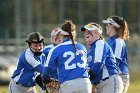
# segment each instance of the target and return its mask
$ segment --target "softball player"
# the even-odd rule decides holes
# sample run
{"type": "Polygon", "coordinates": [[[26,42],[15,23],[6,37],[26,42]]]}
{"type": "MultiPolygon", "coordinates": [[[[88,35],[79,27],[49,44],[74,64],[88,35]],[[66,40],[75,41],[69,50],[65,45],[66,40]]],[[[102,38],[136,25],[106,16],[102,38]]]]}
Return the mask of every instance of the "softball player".
{"type": "Polygon", "coordinates": [[[95,76],[93,77],[92,75],[90,76],[94,78],[91,78],[91,80],[92,84],[96,85],[96,92],[99,93],[122,93],[123,89],[123,85],[121,77],[118,75],[118,71],[116,67],[116,63],[115,58],[113,52],[111,48],[105,41],[101,39],[102,30],[101,26],[95,23],[90,23],[81,28],[81,31],[83,31],[85,36],[85,38],[87,43],[90,44],[90,49],[88,53],[88,63],[89,71],[95,76]]]}
{"type": "MultiPolygon", "coordinates": [[[[54,29],[51,33],[51,37],[50,38],[51,44],[44,47],[43,53],[47,56],[45,57],[47,57],[50,50],[52,48],[61,43],[62,41],[61,33],[59,32],[61,32],[61,28],[58,27],[54,29]]],[[[57,70],[56,73],[55,73],[49,76],[52,78],[57,79],[58,79],[57,70]]],[[[44,89],[43,91],[42,89],[43,88],[39,88],[39,93],[45,93],[44,89]]]]}
{"type": "Polygon", "coordinates": [[[48,77],[49,73],[53,73],[53,70],[57,68],[58,75],[58,79],[60,84],[60,93],[91,93],[91,83],[89,79],[88,73],[86,69],[86,65],[87,61],[86,59],[87,57],[86,53],[87,53],[86,49],[82,44],[75,42],[76,34],[76,26],[71,22],[73,21],[67,21],[62,25],[61,30],[62,28],[61,33],[63,35],[63,39],[62,43],[51,49],[49,53],[47,58],[46,67],[43,72],[42,76],[45,80],[48,77]]]}
{"type": "Polygon", "coordinates": [[[47,57],[50,49],[59,44],[62,42],[62,39],[60,31],[61,31],[61,28],[58,27],[54,29],[51,33],[51,37],[50,38],[51,44],[44,47],[43,53],[47,56],[45,57],[47,57]]]}
{"type": "Polygon", "coordinates": [[[30,34],[29,35],[26,41],[28,43],[29,47],[28,49],[24,50],[21,54],[18,62],[17,67],[14,72],[12,76],[11,81],[9,85],[9,93],[37,93],[35,87],[36,84],[35,79],[38,74],[41,73],[44,68],[42,65],[43,64],[45,64],[46,60],[46,56],[42,53],[43,47],[44,38],[43,38],[39,32],[34,32],[30,34]]]}
{"type": "Polygon", "coordinates": [[[128,63],[127,50],[126,45],[124,40],[128,39],[129,37],[129,33],[127,23],[122,17],[116,16],[112,16],[110,17],[106,20],[103,20],[103,23],[107,24],[106,27],[107,31],[106,34],[110,36],[109,37],[107,41],[108,43],[111,47],[115,55],[115,56],[117,63],[118,68],[120,73],[120,75],[122,78],[124,87],[123,92],[124,93],[126,93],[128,89],[129,85],[129,74],[128,63]]]}

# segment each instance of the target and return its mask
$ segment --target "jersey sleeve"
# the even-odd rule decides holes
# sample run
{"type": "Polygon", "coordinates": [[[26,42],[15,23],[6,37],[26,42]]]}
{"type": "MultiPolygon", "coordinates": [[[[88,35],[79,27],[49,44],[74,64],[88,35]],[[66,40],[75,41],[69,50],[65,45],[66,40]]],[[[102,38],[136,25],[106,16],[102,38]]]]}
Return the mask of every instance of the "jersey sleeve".
{"type": "Polygon", "coordinates": [[[99,40],[96,44],[95,51],[92,52],[94,52],[94,56],[93,63],[91,70],[93,71],[95,75],[98,75],[102,69],[103,68],[103,64],[102,59],[103,61],[104,47],[104,42],[100,41],[99,40]]]}
{"type": "Polygon", "coordinates": [[[57,69],[56,65],[58,53],[57,54],[55,50],[54,52],[55,48],[52,48],[49,52],[49,54],[48,54],[45,66],[46,68],[46,72],[45,70],[46,73],[51,74],[55,73],[57,69]],[[48,72],[49,72],[50,73],[48,73],[48,72]]]}
{"type": "Polygon", "coordinates": [[[32,54],[28,51],[26,51],[25,54],[25,60],[27,61],[23,61],[23,64],[26,65],[27,68],[30,69],[34,69],[38,72],[42,73],[42,71],[44,68],[43,64],[42,66],[40,62],[35,59],[33,54],[32,54]]]}
{"type": "Polygon", "coordinates": [[[123,47],[123,41],[120,39],[116,39],[116,44],[114,45],[116,45],[114,49],[115,49],[114,52],[116,58],[121,59],[121,55],[123,47]]]}

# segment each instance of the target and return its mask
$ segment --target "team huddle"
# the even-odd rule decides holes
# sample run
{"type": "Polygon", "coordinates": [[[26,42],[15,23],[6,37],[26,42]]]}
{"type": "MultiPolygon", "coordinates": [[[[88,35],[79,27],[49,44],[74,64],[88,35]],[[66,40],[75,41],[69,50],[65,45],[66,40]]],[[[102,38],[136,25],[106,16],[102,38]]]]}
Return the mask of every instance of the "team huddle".
{"type": "Polygon", "coordinates": [[[35,85],[39,85],[39,93],[126,93],[128,89],[129,85],[129,81],[128,56],[127,49],[125,44],[125,40],[129,39],[129,33],[127,23],[122,17],[116,16],[112,16],[105,20],[101,21],[106,25],[106,35],[108,35],[107,41],[105,41],[102,35],[103,30],[101,26],[94,22],[89,23],[80,29],[81,34],[84,34],[84,37],[87,44],[87,48],[82,44],[76,41],[76,25],[70,20],[66,20],[64,24],[60,27],[55,28],[51,33],[50,39],[51,43],[50,45],[44,46],[44,37],[38,32],[33,32],[28,35],[26,41],[28,45],[28,48],[22,51],[18,61],[17,66],[11,78],[11,81],[9,85],[9,93],[37,93],[35,85]]]}

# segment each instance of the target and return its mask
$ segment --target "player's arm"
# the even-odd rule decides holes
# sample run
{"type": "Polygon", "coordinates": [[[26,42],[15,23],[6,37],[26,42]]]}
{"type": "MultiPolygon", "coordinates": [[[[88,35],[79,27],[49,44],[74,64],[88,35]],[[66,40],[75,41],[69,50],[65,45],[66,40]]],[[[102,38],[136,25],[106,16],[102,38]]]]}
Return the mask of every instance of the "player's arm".
{"type": "Polygon", "coordinates": [[[94,55],[94,56],[92,60],[93,62],[92,61],[93,64],[91,68],[91,69],[95,75],[98,75],[101,71],[103,67],[103,61],[102,63],[103,59],[102,60],[103,56],[104,52],[103,54],[104,50],[104,43],[101,42],[103,41],[99,41],[96,43],[96,47],[94,51],[93,49],[94,55]]]}
{"type": "Polygon", "coordinates": [[[97,62],[96,64],[95,62],[91,69],[92,73],[93,72],[95,76],[99,74],[102,69],[103,65],[101,62],[97,62]]]}
{"type": "Polygon", "coordinates": [[[56,48],[52,48],[49,52],[48,57],[47,55],[47,60],[45,65],[45,69],[44,67],[42,74],[42,78],[47,79],[45,78],[49,78],[51,74],[57,73],[57,69],[56,65],[57,59],[56,61],[57,57],[57,55],[59,54],[55,53],[54,49],[56,48]]]}

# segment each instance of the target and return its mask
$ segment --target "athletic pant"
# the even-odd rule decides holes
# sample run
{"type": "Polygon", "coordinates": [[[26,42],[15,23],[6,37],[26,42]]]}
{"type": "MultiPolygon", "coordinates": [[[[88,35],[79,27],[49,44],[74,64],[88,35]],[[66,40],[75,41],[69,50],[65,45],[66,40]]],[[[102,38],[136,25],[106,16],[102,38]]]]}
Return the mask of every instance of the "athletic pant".
{"type": "Polygon", "coordinates": [[[15,81],[11,79],[11,81],[9,85],[9,93],[37,93],[34,85],[34,87],[25,87],[20,84],[16,84],[16,82],[15,81]]]}
{"type": "Polygon", "coordinates": [[[92,93],[92,89],[91,91],[92,88],[91,83],[89,79],[90,78],[79,78],[71,80],[67,81],[63,82],[65,83],[60,84],[60,93],[92,93]]]}
{"type": "Polygon", "coordinates": [[[124,88],[123,91],[123,93],[126,93],[128,89],[130,80],[129,77],[129,75],[120,75],[122,79],[124,88]]]}
{"type": "Polygon", "coordinates": [[[111,76],[110,75],[109,79],[108,79],[104,81],[100,81],[100,83],[96,85],[97,91],[97,93],[123,93],[123,83],[121,78],[120,75],[116,74],[111,76]]]}

